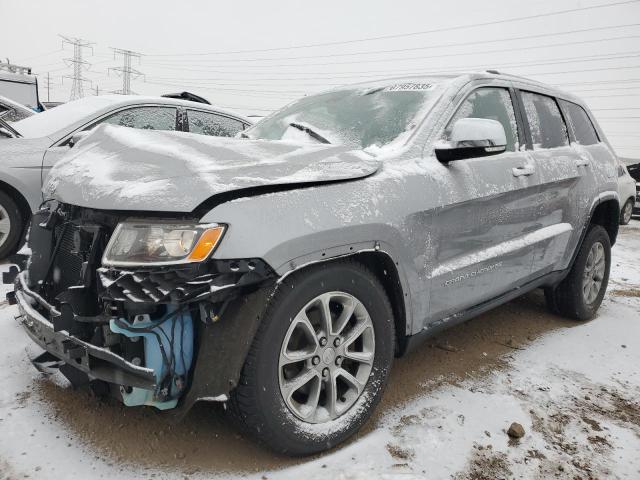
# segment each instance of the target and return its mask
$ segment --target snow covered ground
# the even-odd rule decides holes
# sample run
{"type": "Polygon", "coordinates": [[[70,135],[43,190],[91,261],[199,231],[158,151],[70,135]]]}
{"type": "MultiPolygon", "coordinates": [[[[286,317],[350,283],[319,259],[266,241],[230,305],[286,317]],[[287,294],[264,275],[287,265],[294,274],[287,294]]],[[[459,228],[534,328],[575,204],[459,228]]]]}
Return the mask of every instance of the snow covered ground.
{"type": "Polygon", "coordinates": [[[155,412],[131,410],[72,391],[56,378],[42,379],[28,362],[29,342],[14,320],[15,308],[0,302],[1,371],[0,376],[0,478],[214,478],[338,478],[342,479],[397,478],[640,478],[640,221],[622,228],[614,256],[609,292],[596,320],[585,323],[570,322],[545,313],[539,294],[532,294],[456,328],[424,346],[422,350],[397,363],[378,415],[358,438],[333,452],[301,462],[277,457],[241,438],[207,409],[200,408],[181,425],[166,425],[155,412]],[[511,422],[518,422],[525,428],[525,436],[517,442],[505,435],[511,422]]]}

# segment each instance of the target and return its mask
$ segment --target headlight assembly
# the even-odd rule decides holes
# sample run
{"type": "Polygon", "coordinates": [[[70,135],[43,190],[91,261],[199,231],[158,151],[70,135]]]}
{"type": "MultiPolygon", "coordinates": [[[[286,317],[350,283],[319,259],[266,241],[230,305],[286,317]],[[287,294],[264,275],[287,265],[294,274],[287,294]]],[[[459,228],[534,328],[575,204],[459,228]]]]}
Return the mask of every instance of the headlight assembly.
{"type": "Polygon", "coordinates": [[[167,265],[200,262],[208,258],[220,241],[226,226],[215,224],[148,223],[128,221],[118,224],[107,246],[102,259],[102,264],[106,266],[122,266],[167,265]]]}

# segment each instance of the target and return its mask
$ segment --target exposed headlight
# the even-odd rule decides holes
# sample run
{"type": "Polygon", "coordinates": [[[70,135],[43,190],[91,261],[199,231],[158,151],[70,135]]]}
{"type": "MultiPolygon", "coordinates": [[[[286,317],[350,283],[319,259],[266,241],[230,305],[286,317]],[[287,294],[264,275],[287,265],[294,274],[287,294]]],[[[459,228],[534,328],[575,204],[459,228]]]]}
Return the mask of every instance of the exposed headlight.
{"type": "Polygon", "coordinates": [[[181,224],[122,222],[116,228],[107,246],[102,259],[102,265],[109,266],[159,265],[181,264],[202,261],[209,257],[220,241],[225,230],[225,226],[216,224],[181,224]]]}

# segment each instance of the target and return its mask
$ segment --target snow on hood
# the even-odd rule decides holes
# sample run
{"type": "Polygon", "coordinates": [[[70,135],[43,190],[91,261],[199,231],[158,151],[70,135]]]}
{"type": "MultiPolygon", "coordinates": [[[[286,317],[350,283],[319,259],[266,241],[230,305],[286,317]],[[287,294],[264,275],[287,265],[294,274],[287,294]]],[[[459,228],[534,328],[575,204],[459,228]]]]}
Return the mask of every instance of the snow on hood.
{"type": "Polygon", "coordinates": [[[368,153],[342,146],[215,137],[175,132],[147,131],[109,125],[102,125],[80,142],[59,162],[52,168],[43,188],[46,197],[79,206],[100,209],[180,212],[189,212],[213,195],[251,187],[314,182],[327,182],[365,177],[376,172],[380,162],[368,153]]]}

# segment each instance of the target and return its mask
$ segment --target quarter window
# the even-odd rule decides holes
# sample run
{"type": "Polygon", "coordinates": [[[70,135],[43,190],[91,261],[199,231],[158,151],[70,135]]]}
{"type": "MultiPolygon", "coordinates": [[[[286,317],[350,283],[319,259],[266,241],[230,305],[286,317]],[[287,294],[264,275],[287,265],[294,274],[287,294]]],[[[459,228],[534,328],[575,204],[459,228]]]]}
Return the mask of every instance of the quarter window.
{"type": "Polygon", "coordinates": [[[232,137],[244,129],[244,124],[234,119],[220,115],[194,110],[188,110],[187,113],[189,125],[189,132],[194,133],[213,136],[232,137]]]}
{"type": "Polygon", "coordinates": [[[531,134],[534,149],[559,147],[569,145],[569,139],[567,133],[567,129],[556,101],[551,97],[544,95],[528,92],[522,92],[522,98],[531,134]]]}
{"type": "Polygon", "coordinates": [[[568,123],[571,130],[576,141],[582,145],[592,145],[598,143],[599,141],[596,131],[590,119],[584,109],[577,104],[562,100],[560,100],[562,106],[568,117],[568,123]]]}
{"type": "Polygon", "coordinates": [[[176,108],[170,107],[138,107],[124,110],[116,113],[106,118],[101,123],[106,123],[140,129],[161,130],[167,130],[172,131],[176,129],[176,108]]]}
{"type": "Polygon", "coordinates": [[[469,95],[458,109],[445,130],[444,135],[444,140],[448,140],[454,123],[459,119],[468,118],[479,118],[496,120],[502,124],[505,131],[507,142],[507,151],[516,151],[518,148],[518,131],[515,113],[509,92],[506,88],[484,87],[476,90],[469,95]]]}

